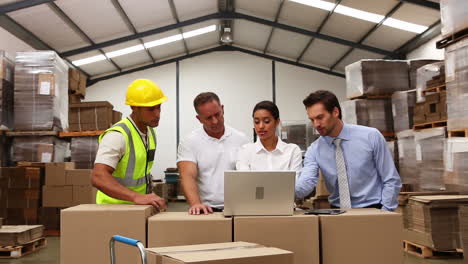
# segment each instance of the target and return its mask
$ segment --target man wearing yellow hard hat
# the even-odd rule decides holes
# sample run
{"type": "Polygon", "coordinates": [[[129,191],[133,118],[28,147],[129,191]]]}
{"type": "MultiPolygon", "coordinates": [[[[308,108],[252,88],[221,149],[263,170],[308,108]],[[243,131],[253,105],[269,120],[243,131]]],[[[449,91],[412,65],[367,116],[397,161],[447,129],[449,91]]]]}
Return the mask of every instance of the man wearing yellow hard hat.
{"type": "Polygon", "coordinates": [[[166,205],[163,199],[151,192],[151,183],[152,177],[150,173],[153,164],[157,142],[154,128],[158,126],[160,117],[161,105],[167,98],[157,84],[148,80],[139,79],[131,83],[128,88],[125,103],[131,107],[132,111],[130,116],[121,120],[103,133],[99,138],[99,147],[96,157],[92,179],[92,183],[98,189],[96,204],[130,204],[151,205],[160,209],[165,209],[166,205]]]}

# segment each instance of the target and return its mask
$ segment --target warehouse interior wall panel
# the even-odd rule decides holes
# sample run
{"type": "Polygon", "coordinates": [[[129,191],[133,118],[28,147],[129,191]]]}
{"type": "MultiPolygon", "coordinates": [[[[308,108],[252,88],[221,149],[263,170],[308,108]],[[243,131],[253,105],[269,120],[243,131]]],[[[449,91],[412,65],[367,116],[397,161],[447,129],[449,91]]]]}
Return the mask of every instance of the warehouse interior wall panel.
{"type": "Polygon", "coordinates": [[[444,53],[444,49],[437,49],[436,46],[436,42],[442,39],[441,35],[439,35],[423,45],[417,49],[408,54],[407,55],[407,59],[429,59],[444,60],[445,55],[444,53]]]}
{"type": "Polygon", "coordinates": [[[344,78],[327,75],[302,68],[282,63],[276,63],[276,100],[282,121],[309,121],[302,101],[311,93],[318,90],[328,90],[335,93],[340,102],[346,99],[346,83],[344,78]]]}
{"type": "Polygon", "coordinates": [[[53,48],[59,51],[63,51],[78,48],[86,45],[89,43],[84,40],[66,24],[63,21],[57,14],[50,9],[48,5],[41,5],[28,8],[9,13],[10,17],[22,26],[30,31],[35,33],[39,38],[53,48]]]}
{"type": "Polygon", "coordinates": [[[118,12],[110,1],[78,0],[59,0],[55,2],[70,18],[76,24],[96,43],[98,43],[125,36],[132,34],[120,16],[118,12]],[[101,19],[97,20],[97,18],[102,18],[103,13],[105,15],[105,19],[101,19]]]}
{"type": "Polygon", "coordinates": [[[288,58],[293,60],[298,57],[303,49],[307,44],[310,39],[310,37],[300,34],[294,33],[287,31],[279,29],[275,29],[274,33],[272,36],[271,41],[267,50],[271,55],[277,55],[288,58]]]}
{"type": "Polygon", "coordinates": [[[193,0],[174,0],[175,7],[177,11],[180,21],[192,19],[197,17],[206,15],[218,12],[217,1],[209,0],[197,0],[195,5],[193,0]]]}
{"type": "Polygon", "coordinates": [[[137,72],[100,82],[88,88],[86,96],[86,101],[99,101],[106,100],[113,104],[114,109],[123,113],[123,117],[128,117],[131,113],[131,108],[125,104],[125,96],[128,85],[136,79],[148,79],[154,81],[160,86],[164,93],[168,97],[168,101],[162,104],[161,111],[161,116],[159,125],[156,129],[157,137],[157,148],[154,165],[152,171],[153,179],[163,179],[165,169],[176,165],[176,95],[176,63],[166,65],[142,71],[137,72]]]}
{"type": "Polygon", "coordinates": [[[281,12],[279,18],[279,22],[282,23],[312,31],[316,31],[319,26],[328,13],[328,11],[316,8],[305,6],[302,4],[297,3],[288,1],[285,1],[281,12]]]}
{"type": "Polygon", "coordinates": [[[176,23],[175,19],[173,18],[169,4],[168,0],[139,0],[137,5],[134,0],[119,0],[119,2],[138,32],[140,32],[176,23]]]}
{"type": "Polygon", "coordinates": [[[234,44],[244,47],[254,49],[263,52],[266,43],[270,34],[271,28],[267,26],[251,22],[244,20],[234,20],[233,31],[234,44]]]}
{"type": "Polygon", "coordinates": [[[266,19],[273,21],[275,18],[278,8],[280,4],[281,0],[254,0],[256,1],[248,0],[236,0],[235,5],[236,3],[236,12],[237,12],[249,15],[254,15],[266,19]]]}
{"type": "Polygon", "coordinates": [[[333,62],[338,60],[349,48],[349,47],[342,45],[333,43],[319,39],[314,39],[312,43],[302,57],[301,61],[308,64],[321,65],[321,67],[330,67],[333,62]]]}
{"type": "Polygon", "coordinates": [[[14,59],[15,53],[21,51],[29,51],[34,50],[31,46],[26,43],[1,27],[0,28],[0,50],[2,50],[6,51],[9,55],[11,57],[14,59]]]}
{"type": "Polygon", "coordinates": [[[193,106],[193,100],[199,93],[211,91],[216,93],[220,98],[221,102],[224,106],[225,116],[225,124],[244,132],[251,141],[253,138],[253,131],[252,110],[255,104],[263,100],[272,100],[272,70],[271,61],[253,56],[237,52],[216,52],[186,60],[180,62],[180,135],[182,139],[186,136],[193,130],[202,126],[196,118],[196,113],[193,106]]]}

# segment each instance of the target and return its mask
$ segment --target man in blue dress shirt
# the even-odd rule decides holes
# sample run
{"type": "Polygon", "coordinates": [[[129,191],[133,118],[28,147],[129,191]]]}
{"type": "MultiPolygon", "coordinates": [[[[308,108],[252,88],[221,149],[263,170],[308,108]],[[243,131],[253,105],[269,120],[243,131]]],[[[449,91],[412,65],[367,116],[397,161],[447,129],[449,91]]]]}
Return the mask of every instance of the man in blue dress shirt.
{"type": "Polygon", "coordinates": [[[341,109],[337,97],[329,91],[316,91],[305,98],[303,102],[306,108],[307,114],[313,126],[321,136],[308,149],[305,155],[303,170],[296,184],[296,197],[300,199],[309,194],[314,188],[318,180],[318,171],[321,170],[327,188],[331,193],[329,199],[332,207],[345,209],[354,208],[377,208],[393,212],[398,206],[397,197],[401,187],[401,181],[390,152],[387,147],[385,139],[377,129],[363,126],[346,124],[341,120],[341,109]]]}

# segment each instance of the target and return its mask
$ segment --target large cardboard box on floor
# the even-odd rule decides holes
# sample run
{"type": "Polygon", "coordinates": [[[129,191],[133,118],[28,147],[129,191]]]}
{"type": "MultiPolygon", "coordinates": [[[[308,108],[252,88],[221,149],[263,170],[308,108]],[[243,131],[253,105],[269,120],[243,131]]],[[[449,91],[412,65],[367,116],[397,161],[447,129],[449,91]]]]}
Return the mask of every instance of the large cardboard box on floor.
{"type": "Polygon", "coordinates": [[[234,217],[234,241],[243,241],[261,244],[270,247],[275,247],[288,250],[294,253],[294,264],[316,264],[320,263],[319,238],[319,217],[311,215],[305,215],[301,213],[296,213],[292,216],[238,216],[234,217]]]}
{"type": "MultiPolygon", "coordinates": [[[[82,205],[62,210],[61,213],[61,230],[60,263],[67,264],[95,264],[110,263],[109,246],[109,240],[114,235],[120,235],[139,240],[146,246],[147,220],[153,213],[153,207],[142,205],[110,204],[108,205],[82,205]]],[[[140,255],[136,248],[116,242],[116,257],[120,263],[140,263],[140,255]]]]}
{"type": "Polygon", "coordinates": [[[215,213],[207,215],[190,215],[185,212],[164,212],[154,215],[148,219],[148,247],[164,247],[213,243],[232,242],[232,218],[224,217],[222,213],[215,213]]]}
{"type": "Polygon", "coordinates": [[[322,259],[322,264],[339,264],[348,263],[371,264],[390,264],[403,263],[403,252],[402,248],[403,232],[403,223],[401,214],[394,213],[376,209],[352,209],[341,215],[321,215],[320,219],[322,259]]]}
{"type": "Polygon", "coordinates": [[[151,248],[146,249],[147,254],[148,264],[186,264],[190,263],[205,264],[222,264],[226,263],[259,264],[293,264],[293,253],[285,250],[271,247],[266,247],[251,243],[241,242],[230,242],[228,243],[204,244],[198,245],[169,247],[151,248]]]}

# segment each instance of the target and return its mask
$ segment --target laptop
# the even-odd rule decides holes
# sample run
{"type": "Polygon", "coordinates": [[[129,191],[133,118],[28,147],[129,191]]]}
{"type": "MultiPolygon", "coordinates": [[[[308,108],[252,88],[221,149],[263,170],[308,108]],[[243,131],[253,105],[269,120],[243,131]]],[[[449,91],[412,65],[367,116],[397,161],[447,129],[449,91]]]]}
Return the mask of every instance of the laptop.
{"type": "Polygon", "coordinates": [[[225,171],[224,176],[224,216],[254,216],[293,215],[294,209],[294,200],[296,171],[225,171]]]}

